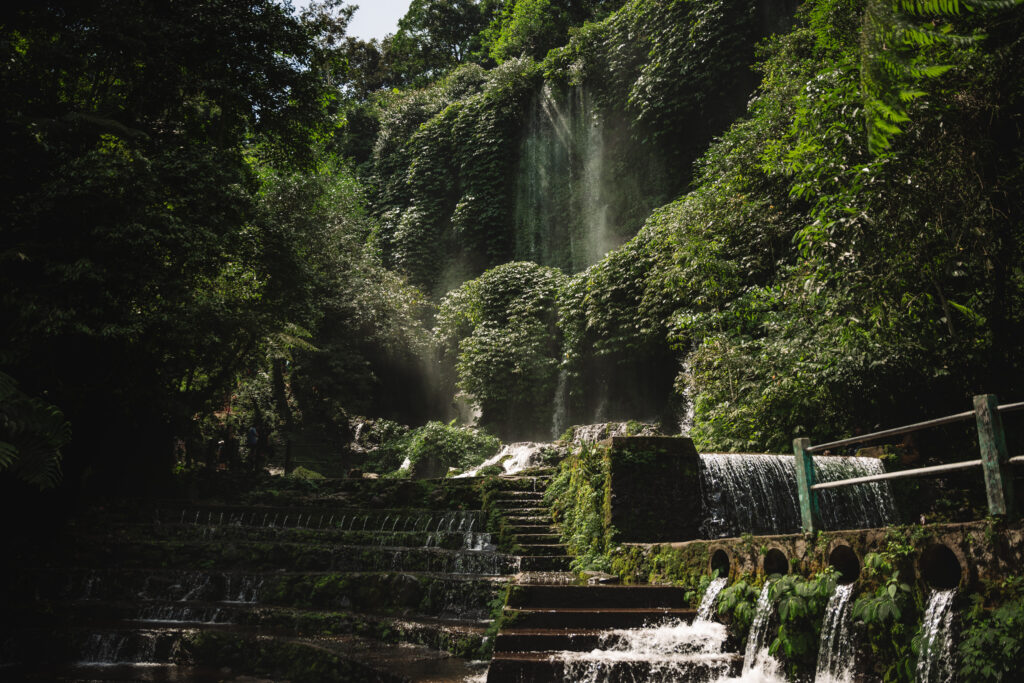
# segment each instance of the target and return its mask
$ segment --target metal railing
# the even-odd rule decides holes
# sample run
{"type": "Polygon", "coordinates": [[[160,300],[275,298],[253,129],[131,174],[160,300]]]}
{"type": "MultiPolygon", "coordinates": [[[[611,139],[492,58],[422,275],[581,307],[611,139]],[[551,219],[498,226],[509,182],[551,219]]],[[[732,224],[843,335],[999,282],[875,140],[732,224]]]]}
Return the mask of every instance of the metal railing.
{"type": "Polygon", "coordinates": [[[937,476],[950,472],[981,467],[984,474],[990,515],[1015,517],[1012,465],[1024,463],[1024,456],[1009,457],[1000,413],[1024,409],[1024,402],[999,405],[995,395],[985,394],[973,397],[974,410],[854,437],[812,446],[807,438],[796,438],[793,443],[802,526],[805,533],[813,533],[821,528],[818,490],[896,479],[937,476]],[[977,424],[981,459],[946,464],[821,483],[816,483],[812,455],[828,450],[906,434],[927,428],[964,421],[975,418],[977,424]]]}

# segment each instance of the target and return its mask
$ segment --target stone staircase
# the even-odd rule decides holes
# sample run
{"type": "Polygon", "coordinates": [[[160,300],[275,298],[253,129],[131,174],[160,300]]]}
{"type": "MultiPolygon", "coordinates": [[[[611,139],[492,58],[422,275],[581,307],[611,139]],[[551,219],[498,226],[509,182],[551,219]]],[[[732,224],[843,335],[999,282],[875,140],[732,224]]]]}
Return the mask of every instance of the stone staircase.
{"type": "MultiPolygon", "coordinates": [[[[628,585],[582,585],[576,576],[568,572],[571,560],[543,500],[543,491],[517,489],[510,487],[496,494],[491,504],[499,511],[507,533],[515,543],[515,551],[522,554],[522,572],[517,575],[502,614],[502,626],[497,635],[487,679],[488,683],[529,683],[563,681],[711,681],[741,672],[742,657],[736,654],[694,656],[685,643],[679,652],[633,654],[622,646],[625,630],[652,629],[693,622],[698,610],[691,608],[684,589],[670,586],[628,585]]],[[[547,479],[542,479],[536,489],[547,485],[547,479]]]]}
{"type": "Polygon", "coordinates": [[[553,523],[550,511],[543,501],[544,491],[550,479],[550,472],[542,471],[540,475],[529,477],[501,477],[502,488],[495,493],[491,504],[499,516],[503,539],[520,557],[520,571],[524,573],[564,572],[569,570],[571,559],[565,545],[561,541],[557,526],[553,523]]]}

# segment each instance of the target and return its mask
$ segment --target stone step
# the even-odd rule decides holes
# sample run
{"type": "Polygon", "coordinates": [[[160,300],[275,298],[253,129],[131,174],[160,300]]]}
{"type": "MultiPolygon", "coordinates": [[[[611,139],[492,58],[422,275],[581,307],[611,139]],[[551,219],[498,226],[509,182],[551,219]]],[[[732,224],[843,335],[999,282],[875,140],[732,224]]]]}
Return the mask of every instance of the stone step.
{"type": "Polygon", "coordinates": [[[566,555],[566,548],[565,544],[523,544],[519,538],[517,538],[520,542],[520,546],[524,555],[534,556],[547,555],[566,555]]]}
{"type": "Polygon", "coordinates": [[[424,547],[394,547],[371,545],[344,545],[283,542],[265,543],[235,542],[226,544],[209,540],[189,540],[175,543],[170,554],[166,543],[140,541],[112,542],[109,538],[91,542],[79,538],[79,545],[75,549],[80,557],[89,558],[98,566],[155,566],[160,564],[183,569],[199,566],[215,566],[223,570],[250,571],[258,572],[279,569],[349,572],[384,571],[407,571],[488,575],[514,573],[514,556],[494,552],[424,547]]]}
{"type": "Polygon", "coordinates": [[[571,565],[572,557],[566,555],[542,556],[522,556],[519,567],[520,571],[529,572],[551,572],[568,571],[571,565]]]}
{"type": "Polygon", "coordinates": [[[710,655],[697,659],[687,656],[674,660],[670,659],[650,661],[645,659],[630,659],[618,657],[595,661],[594,656],[581,653],[579,657],[567,660],[562,652],[541,651],[524,653],[496,653],[492,659],[487,678],[488,683],[541,683],[578,680],[599,680],[611,683],[633,683],[637,681],[686,681],[690,683],[704,683],[717,680],[724,676],[737,676],[742,668],[742,656],[734,654],[710,655]]]}
{"type": "Polygon", "coordinates": [[[172,524],[154,524],[139,523],[119,525],[110,529],[106,536],[92,538],[108,538],[114,541],[136,539],[149,541],[158,540],[177,541],[268,542],[300,543],[313,545],[332,544],[352,546],[374,546],[416,548],[431,547],[452,550],[481,548],[493,542],[489,533],[477,531],[446,531],[360,530],[320,529],[223,525],[203,526],[172,524]]]}
{"type": "Polygon", "coordinates": [[[511,652],[562,651],[589,651],[599,647],[604,630],[598,629],[583,630],[549,629],[516,628],[512,629],[501,629],[495,640],[494,653],[511,652]]]}
{"type": "Polygon", "coordinates": [[[553,523],[547,524],[513,524],[509,525],[508,530],[518,538],[520,535],[541,534],[552,534],[558,532],[558,528],[553,523]]]}
{"type": "Polygon", "coordinates": [[[539,515],[550,516],[550,511],[548,507],[544,506],[531,506],[527,504],[524,505],[521,501],[499,501],[495,506],[500,513],[505,516],[514,515],[518,516],[531,515],[539,515]]]}
{"type": "Polygon", "coordinates": [[[680,608],[689,607],[685,589],[667,586],[626,586],[612,585],[590,586],[558,586],[531,585],[514,587],[509,599],[508,606],[522,608],[658,608],[667,607],[680,608]]]}
{"type": "Polygon", "coordinates": [[[552,523],[551,516],[542,514],[530,514],[526,515],[505,515],[504,518],[508,523],[514,526],[529,525],[540,525],[552,523]]]}
{"type": "Polygon", "coordinates": [[[545,493],[541,491],[499,491],[493,495],[495,501],[513,500],[524,501],[543,500],[545,493]]]}
{"type": "Polygon", "coordinates": [[[690,623],[696,615],[696,610],[691,608],[568,608],[546,609],[507,608],[505,613],[514,619],[510,622],[517,628],[532,629],[593,629],[636,628],[681,620],[690,623]]]}
{"type": "Polygon", "coordinates": [[[515,535],[517,541],[521,544],[555,544],[561,542],[561,535],[557,533],[528,533],[518,534],[515,535]]]}

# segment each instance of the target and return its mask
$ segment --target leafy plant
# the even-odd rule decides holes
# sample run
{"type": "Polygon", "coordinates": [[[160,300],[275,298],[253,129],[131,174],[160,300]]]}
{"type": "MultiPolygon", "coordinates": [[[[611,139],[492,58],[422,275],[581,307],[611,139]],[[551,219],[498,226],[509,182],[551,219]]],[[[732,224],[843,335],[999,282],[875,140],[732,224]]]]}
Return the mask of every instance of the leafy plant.
{"type": "Polygon", "coordinates": [[[743,634],[741,641],[741,646],[745,644],[747,638],[756,613],[756,606],[760,591],[759,587],[746,578],[741,578],[725,588],[720,592],[717,603],[717,611],[719,615],[727,618],[735,633],[743,634]]]}
{"type": "Polygon", "coordinates": [[[814,577],[806,578],[791,574],[783,576],[775,581],[769,590],[769,596],[776,607],[780,622],[778,634],[769,647],[769,652],[774,656],[783,657],[794,677],[810,674],[815,671],[822,622],[828,602],[836,587],[836,572],[827,570],[814,577]]]}

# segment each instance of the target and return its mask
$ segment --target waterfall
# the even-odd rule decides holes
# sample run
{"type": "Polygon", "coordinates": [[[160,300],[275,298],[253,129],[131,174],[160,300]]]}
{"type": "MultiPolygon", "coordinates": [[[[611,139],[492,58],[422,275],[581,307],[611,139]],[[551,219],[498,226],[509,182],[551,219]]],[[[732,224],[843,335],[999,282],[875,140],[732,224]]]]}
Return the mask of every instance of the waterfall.
{"type": "Polygon", "coordinates": [[[711,621],[714,616],[717,597],[727,583],[727,578],[723,577],[719,577],[710,582],[700,602],[696,618],[697,621],[711,621]]]}
{"type": "Polygon", "coordinates": [[[941,591],[933,591],[929,597],[922,625],[921,644],[916,672],[917,683],[943,683],[954,680],[953,605],[956,595],[956,589],[941,591]]]}
{"type": "MultiPolygon", "coordinates": [[[[750,534],[796,533],[801,527],[794,461],[792,456],[756,454],[701,454],[701,486],[705,512],[702,533],[707,539],[750,534]]],[[[823,525],[827,529],[887,527],[896,521],[895,507],[888,483],[873,483],[822,491],[820,497],[823,525]]],[[[874,458],[854,458],[822,456],[814,459],[816,479],[823,482],[884,472],[881,461],[874,458]]]]}
{"type": "Polygon", "coordinates": [[[578,271],[596,262],[623,240],[613,228],[610,216],[612,210],[611,203],[633,194],[621,187],[622,181],[612,179],[603,127],[589,95],[584,89],[576,87],[563,94],[555,91],[546,83],[535,98],[527,119],[521,144],[514,213],[515,233],[515,258],[578,271]]]}
{"type": "Polygon", "coordinates": [[[564,367],[559,370],[557,385],[554,400],[554,407],[552,417],[552,439],[558,439],[565,430],[567,426],[567,404],[568,382],[568,372],[564,367]]]}
{"type": "Polygon", "coordinates": [[[815,683],[843,683],[852,679],[855,651],[853,638],[849,628],[851,607],[851,597],[853,593],[853,584],[837,585],[828,603],[822,627],[816,671],[815,683]]]}

